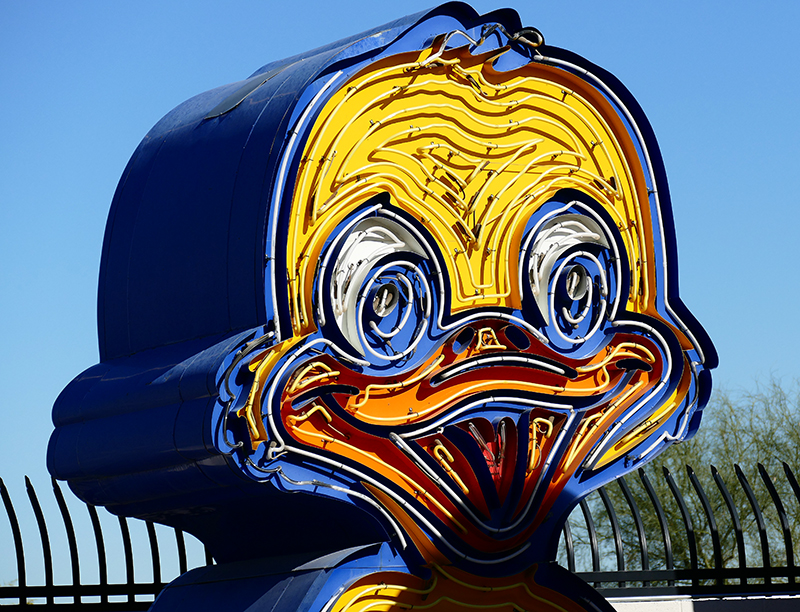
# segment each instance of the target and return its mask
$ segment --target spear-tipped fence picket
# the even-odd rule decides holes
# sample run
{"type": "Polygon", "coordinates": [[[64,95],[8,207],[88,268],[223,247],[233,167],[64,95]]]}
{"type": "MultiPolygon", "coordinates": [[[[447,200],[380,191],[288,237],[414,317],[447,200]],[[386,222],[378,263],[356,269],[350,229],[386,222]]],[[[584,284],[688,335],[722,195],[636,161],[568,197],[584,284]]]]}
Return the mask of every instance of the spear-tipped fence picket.
{"type": "MultiPolygon", "coordinates": [[[[678,595],[710,596],[800,593],[800,571],[795,564],[795,543],[800,544],[800,526],[790,518],[800,516],[800,486],[791,468],[784,462],[779,487],[761,463],[758,467],[759,496],[742,469],[734,465],[735,486],[728,486],[719,471],[711,465],[712,486],[710,496],[693,469],[687,465],[688,485],[682,491],[674,475],[666,468],[648,475],[643,469],[604,487],[581,502],[564,528],[559,549],[559,561],[607,596],[678,595]]],[[[21,606],[42,603],[71,609],[146,610],[152,600],[175,575],[165,575],[161,563],[165,551],[178,556],[178,572],[214,562],[206,549],[199,559],[187,555],[186,536],[176,528],[168,539],[149,520],[145,524],[153,580],[136,580],[134,547],[129,524],[140,521],[116,516],[124,554],[112,558],[112,563],[124,563],[125,581],[109,581],[109,556],[106,551],[107,525],[105,531],[97,507],[85,505],[91,524],[91,533],[76,534],[73,518],[59,483],[52,481],[52,490],[60,517],[49,516],[49,525],[33,484],[25,477],[27,497],[39,536],[37,544],[23,543],[22,531],[10,493],[0,478],[0,492],[7,520],[4,529],[10,529],[16,563],[16,576],[0,576],[0,605],[21,606]],[[67,555],[53,555],[50,532],[57,529],[66,535],[71,581],[65,584],[54,584],[54,562],[66,563],[67,555]],[[97,564],[98,581],[82,581],[78,540],[94,540],[92,565],[97,564]],[[27,555],[42,555],[44,580],[29,580],[27,555]]]]}

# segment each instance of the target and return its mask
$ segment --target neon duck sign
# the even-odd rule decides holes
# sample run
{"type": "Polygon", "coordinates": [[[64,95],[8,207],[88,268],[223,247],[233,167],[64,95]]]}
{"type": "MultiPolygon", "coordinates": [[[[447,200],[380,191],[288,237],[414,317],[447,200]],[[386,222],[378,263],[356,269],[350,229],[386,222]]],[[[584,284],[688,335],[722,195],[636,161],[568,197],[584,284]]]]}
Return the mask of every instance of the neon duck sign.
{"type": "MultiPolygon", "coordinates": [[[[100,317],[111,330],[124,319],[128,334],[105,365],[123,364],[159,375],[134,375],[126,386],[169,385],[176,366],[206,376],[205,407],[193,416],[140,416],[167,431],[193,422],[204,449],[197,458],[175,441],[162,465],[138,480],[143,488],[185,488],[157,503],[107,486],[138,471],[131,452],[114,474],[96,475],[65,460],[75,444],[69,415],[80,407],[69,387],[56,407],[57,425],[49,456],[53,474],[73,480],[86,498],[196,532],[223,562],[267,554],[243,537],[233,517],[269,507],[269,520],[247,519],[248,537],[269,542],[276,554],[384,541],[371,570],[330,583],[306,609],[355,610],[427,607],[458,608],[477,601],[482,608],[581,609],[608,604],[553,565],[560,530],[571,509],[590,491],[641,465],[696,430],[717,358],[708,337],[678,298],[674,232],[665,175],[652,130],[634,99],[614,77],[572,53],[546,45],[538,30],[522,27],[511,10],[478,17],[465,5],[451,4],[308,54],[266,66],[244,83],[207,94],[168,116],[139,148],[144,153],[197,138],[207,177],[178,171],[188,161],[162,161],[164,180],[233,185],[220,198],[169,200],[177,219],[192,208],[248,213],[256,223],[238,225],[251,249],[219,248],[229,319],[220,323],[201,309],[197,324],[186,323],[177,307],[173,326],[153,315],[138,345],[134,315],[100,317]],[[243,146],[237,165],[212,148],[217,139],[250,132],[261,148],[262,163],[243,146]],[[212,474],[218,488],[179,479],[177,465],[212,474]],[[241,276],[240,260],[255,291],[229,288],[241,276]],[[243,300],[257,303],[252,315],[233,316],[243,300]],[[303,529],[290,529],[291,517],[306,512],[303,529]],[[146,354],[161,355],[160,367],[146,367],[146,354]],[[210,518],[185,518],[201,506],[210,518]],[[218,493],[245,490],[245,500],[218,493]]],[[[135,179],[152,180],[160,154],[133,163],[128,183],[114,200],[117,214],[137,205],[135,179]]],[[[123,417],[106,408],[95,436],[123,417]]],[[[104,267],[110,271],[115,237],[108,231],[104,267]]],[[[205,296],[217,283],[194,276],[205,296]]],[[[165,400],[141,399],[139,414],[165,400]]],[[[148,292],[159,295],[158,281],[144,281],[148,292]]],[[[142,433],[144,448],[162,444],[142,433]]],[[[188,449],[199,445],[181,433],[188,449]]]]}

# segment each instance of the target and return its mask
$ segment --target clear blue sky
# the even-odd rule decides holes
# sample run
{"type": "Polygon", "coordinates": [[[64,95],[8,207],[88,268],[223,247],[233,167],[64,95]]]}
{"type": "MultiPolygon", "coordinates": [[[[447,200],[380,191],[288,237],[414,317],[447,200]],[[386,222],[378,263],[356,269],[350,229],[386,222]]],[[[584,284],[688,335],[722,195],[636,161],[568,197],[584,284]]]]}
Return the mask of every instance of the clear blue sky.
{"type": "MultiPolygon", "coordinates": [[[[173,2],[166,0],[49,2],[1,0],[0,39],[0,383],[3,438],[0,444],[0,474],[23,503],[22,474],[27,473],[42,487],[46,486],[45,450],[52,427],[49,412],[58,392],[76,375],[97,362],[96,289],[104,226],[114,189],[128,159],[143,136],[168,110],[197,93],[243,78],[266,62],[295,54],[433,5],[429,1],[380,2],[281,1],[173,2]]],[[[762,2],[680,0],[668,2],[564,0],[516,4],[524,24],[539,27],[550,44],[571,49],[616,74],[638,98],[657,133],[668,172],[678,233],[681,295],[713,337],[721,358],[714,380],[730,389],[751,388],[774,373],[788,381],[800,375],[795,352],[800,343],[800,326],[794,318],[800,287],[792,275],[800,214],[794,182],[800,157],[800,87],[796,60],[800,3],[786,0],[762,2]]],[[[514,4],[482,1],[472,3],[479,13],[514,4]]]]}

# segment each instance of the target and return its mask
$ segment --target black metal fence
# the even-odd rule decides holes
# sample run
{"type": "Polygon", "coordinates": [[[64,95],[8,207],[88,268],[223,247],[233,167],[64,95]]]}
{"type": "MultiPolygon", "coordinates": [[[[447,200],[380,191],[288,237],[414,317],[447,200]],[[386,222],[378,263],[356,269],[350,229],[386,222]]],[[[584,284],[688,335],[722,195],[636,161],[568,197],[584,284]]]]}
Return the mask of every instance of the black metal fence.
{"type": "MultiPolygon", "coordinates": [[[[91,560],[97,571],[97,580],[89,582],[82,580],[81,561],[73,516],[58,482],[52,479],[52,490],[60,518],[58,529],[66,535],[71,581],[57,585],[54,580],[54,557],[51,542],[51,532],[34,486],[26,475],[25,482],[27,496],[38,533],[41,558],[43,562],[43,579],[32,583],[27,570],[32,560],[27,557],[17,513],[5,483],[0,478],[0,493],[10,529],[16,564],[16,576],[12,579],[6,576],[0,577],[0,605],[25,606],[33,604],[64,605],[71,609],[94,609],[128,611],[147,610],[155,597],[172,579],[191,568],[203,564],[210,564],[214,561],[205,549],[202,559],[187,557],[187,538],[181,530],[173,529],[174,539],[170,542],[159,541],[155,524],[145,521],[149,554],[146,564],[150,565],[152,580],[136,580],[136,566],[141,566],[140,560],[134,558],[134,542],[131,536],[131,523],[142,523],[135,519],[130,520],[124,517],[112,517],[118,525],[122,548],[122,556],[110,556],[107,550],[108,528],[104,530],[98,509],[94,506],[78,502],[86,508],[91,524],[92,535],[81,533],[80,538],[93,538],[96,557],[91,560]],[[162,558],[165,546],[171,547],[177,556],[177,570],[166,576],[162,569],[162,558]],[[109,580],[109,568],[116,563],[124,564],[125,581],[109,580]]],[[[103,508],[101,512],[107,520],[110,516],[103,508]]],[[[28,544],[28,554],[37,547],[28,544]]]]}
{"type": "MultiPolygon", "coordinates": [[[[760,463],[750,477],[737,465],[724,473],[713,466],[703,475],[690,468],[674,474],[665,468],[641,470],[593,493],[576,508],[562,533],[558,561],[608,596],[677,595],[717,596],[800,592],[800,571],[795,563],[795,545],[800,543],[800,486],[790,467],[784,462],[781,473],[773,475],[760,463]]],[[[24,478],[28,502],[23,509],[28,520],[27,541],[23,547],[23,531],[9,491],[0,478],[0,492],[7,519],[5,538],[13,547],[16,568],[15,576],[0,575],[0,605],[52,604],[66,609],[145,610],[166,584],[189,568],[214,562],[206,549],[189,535],[148,522],[114,516],[69,496],[69,505],[57,481],[52,482],[53,499],[47,498],[47,514],[29,478],[24,478]],[[76,529],[74,518],[83,513],[85,530],[76,529]],[[119,543],[117,552],[108,551],[109,536],[119,543]],[[52,540],[55,533],[62,544],[54,556],[52,540]],[[143,530],[147,538],[132,536],[132,528],[143,530]],[[86,579],[86,565],[91,566],[94,579],[86,579]],[[165,569],[164,558],[178,559],[165,569]],[[38,567],[34,577],[28,570],[33,562],[38,567]],[[55,579],[54,564],[63,578],[55,579]]]]}
{"type": "Polygon", "coordinates": [[[673,474],[667,468],[644,470],[620,479],[592,494],[574,511],[562,535],[559,561],[608,597],[677,595],[712,596],[800,593],[800,571],[795,563],[795,546],[800,540],[800,486],[790,466],[783,462],[782,473],[772,475],[759,463],[750,479],[739,465],[731,466],[727,478],[712,464],[704,480],[688,465],[684,474],[673,474]]]}

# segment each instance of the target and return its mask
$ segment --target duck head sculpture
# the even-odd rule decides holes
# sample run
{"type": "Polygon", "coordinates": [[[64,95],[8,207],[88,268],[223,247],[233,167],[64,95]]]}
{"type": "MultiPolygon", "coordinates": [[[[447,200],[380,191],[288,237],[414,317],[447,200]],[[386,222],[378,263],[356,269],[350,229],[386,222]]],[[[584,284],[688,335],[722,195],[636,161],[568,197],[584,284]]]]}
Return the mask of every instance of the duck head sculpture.
{"type": "MultiPolygon", "coordinates": [[[[173,449],[182,458],[136,481],[170,490],[169,495],[132,498],[107,480],[64,468],[67,421],[51,443],[51,469],[90,499],[196,532],[224,560],[316,547],[328,550],[383,539],[405,568],[398,578],[373,572],[341,586],[329,606],[367,608],[359,593],[397,582],[396,605],[435,592],[451,604],[473,588],[484,594],[518,588],[517,600],[544,598],[566,609],[583,609],[541,571],[535,580],[529,572],[554,560],[560,532],[571,510],[589,492],[636,468],[694,432],[710,392],[710,370],[717,364],[713,345],[678,296],[675,237],[665,173],[652,130],[634,99],[613,76],[572,53],[546,45],[538,29],[523,28],[511,10],[479,16],[464,5],[453,3],[304,55],[267,65],[246,81],[199,97],[168,115],[141,146],[109,220],[103,276],[114,291],[115,244],[140,240],[132,229],[120,240],[114,225],[143,222],[124,213],[160,200],[177,221],[197,209],[195,237],[170,247],[187,266],[208,261],[166,303],[125,309],[127,335],[114,333],[114,313],[105,316],[111,364],[172,350],[162,369],[142,367],[135,384],[166,384],[194,370],[204,375],[203,410],[173,416],[173,449]],[[182,483],[175,465],[190,465],[236,495],[225,497],[210,486],[182,483]],[[222,239],[216,258],[206,247],[222,239]]],[[[152,297],[168,284],[151,279],[141,281],[152,297]]],[[[68,414],[73,392],[60,403],[68,414]]]]}

